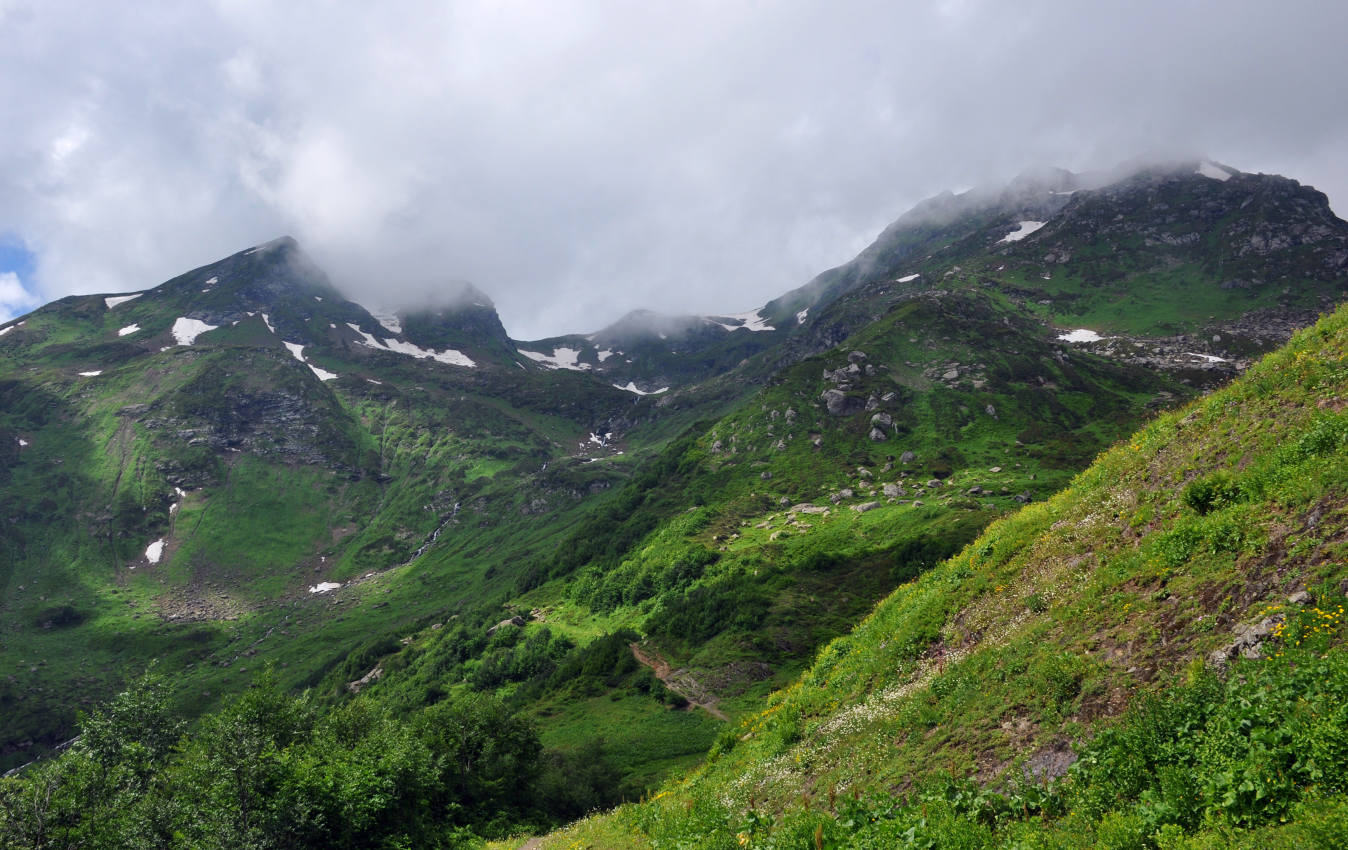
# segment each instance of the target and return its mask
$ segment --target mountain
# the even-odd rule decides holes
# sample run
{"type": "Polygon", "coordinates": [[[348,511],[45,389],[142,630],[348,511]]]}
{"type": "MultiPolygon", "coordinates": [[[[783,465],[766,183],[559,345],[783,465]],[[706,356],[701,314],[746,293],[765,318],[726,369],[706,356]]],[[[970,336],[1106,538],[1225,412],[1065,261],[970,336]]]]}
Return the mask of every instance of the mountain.
{"type": "Polygon", "coordinates": [[[309,689],[321,713],[369,703],[404,718],[489,697],[534,725],[547,757],[598,764],[590,806],[633,794],[699,762],[729,717],[748,716],[899,585],[918,579],[1002,517],[1052,498],[1103,450],[1155,415],[1229,380],[1345,294],[1348,233],[1320,193],[1291,181],[1197,161],[1101,175],[1030,172],[1007,186],[933,198],[901,217],[856,259],[745,315],[668,317],[638,312],[594,334],[512,341],[486,295],[465,282],[393,315],[346,300],[289,238],[250,249],[137,294],[68,297],[0,327],[0,585],[4,764],[18,766],[74,735],[77,710],[90,708],[151,662],[172,679],[171,702],[193,718],[228,704],[265,668],[282,692],[309,689]]]}
{"type": "Polygon", "coordinates": [[[942,846],[1332,847],[1341,844],[1348,805],[1342,693],[1347,683],[1343,495],[1348,479],[1348,430],[1341,363],[1348,357],[1348,310],[1339,309],[1228,387],[1154,421],[1101,456],[1060,494],[993,524],[959,554],[895,590],[848,634],[825,645],[804,674],[724,730],[702,766],[648,798],[554,834],[539,847],[942,846]]]}

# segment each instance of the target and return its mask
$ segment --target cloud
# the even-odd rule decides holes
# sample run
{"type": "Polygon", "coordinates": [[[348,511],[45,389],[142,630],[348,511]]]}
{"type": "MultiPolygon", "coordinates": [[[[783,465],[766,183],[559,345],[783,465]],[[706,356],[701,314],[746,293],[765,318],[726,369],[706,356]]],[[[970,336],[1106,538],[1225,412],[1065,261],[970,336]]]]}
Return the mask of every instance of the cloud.
{"type": "Polygon", "coordinates": [[[1348,200],[1348,113],[1336,107],[1348,60],[1336,37],[1348,28],[1344,4],[1116,2],[1084,4],[1053,0],[819,4],[798,0],[769,4],[580,2],[392,2],[380,5],[222,0],[206,5],[153,1],[132,5],[0,2],[0,123],[10,130],[0,138],[0,231],[18,232],[39,258],[30,280],[43,295],[137,289],[282,233],[294,234],[339,284],[365,300],[395,300],[467,278],[493,296],[510,331],[525,338],[596,327],[637,306],[669,311],[733,312],[755,307],[855,253],[912,203],[935,192],[1005,179],[1032,165],[1102,168],[1145,152],[1197,151],[1248,170],[1277,171],[1320,186],[1341,209],[1348,200]]]}
{"type": "Polygon", "coordinates": [[[18,275],[13,272],[0,272],[0,322],[6,321],[40,305],[41,301],[24,287],[18,275]]]}

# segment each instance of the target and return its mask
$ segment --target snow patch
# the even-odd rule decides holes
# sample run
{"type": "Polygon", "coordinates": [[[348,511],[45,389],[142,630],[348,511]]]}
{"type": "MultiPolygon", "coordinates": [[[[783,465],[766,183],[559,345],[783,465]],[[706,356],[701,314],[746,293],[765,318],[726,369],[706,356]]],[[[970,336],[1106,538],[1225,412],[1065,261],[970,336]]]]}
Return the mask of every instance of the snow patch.
{"type": "Polygon", "coordinates": [[[0,338],[6,334],[14,329],[18,325],[12,325],[4,328],[0,328],[0,338]]]}
{"type": "Polygon", "coordinates": [[[1202,161],[1194,173],[1223,182],[1229,179],[1232,175],[1224,169],[1208,161],[1202,161]]]}
{"type": "Polygon", "coordinates": [[[390,338],[385,338],[382,343],[372,335],[364,331],[354,323],[346,323],[349,328],[361,335],[362,340],[359,344],[378,350],[387,351],[423,359],[431,359],[442,363],[472,368],[477,364],[466,355],[456,349],[447,349],[442,352],[431,349],[423,349],[413,344],[390,338]]]}
{"type": "Polygon", "coordinates": [[[287,348],[294,357],[301,362],[305,362],[302,352],[305,346],[296,343],[286,342],[283,341],[283,345],[287,348]]]}
{"type": "Polygon", "coordinates": [[[321,381],[327,381],[336,379],[339,377],[337,374],[329,372],[311,364],[305,363],[321,381]]]}
{"type": "Polygon", "coordinates": [[[162,557],[164,545],[164,540],[161,538],[149,544],[145,552],[145,557],[151,565],[158,564],[162,557]]]}
{"type": "Polygon", "coordinates": [[[209,279],[205,281],[203,285],[208,287],[213,285],[218,282],[218,277],[213,276],[209,279]]]}
{"type": "Polygon", "coordinates": [[[262,319],[263,317],[264,324],[271,333],[275,334],[275,330],[271,323],[267,314],[263,313],[261,315],[262,319]]]}
{"type": "Polygon", "coordinates": [[[322,297],[318,296],[314,296],[314,300],[321,303],[323,301],[322,297]]]}
{"type": "Polygon", "coordinates": [[[213,330],[219,326],[212,326],[200,320],[182,317],[178,317],[170,331],[179,345],[193,345],[197,337],[206,332],[213,330]]]}
{"type": "Polygon", "coordinates": [[[377,385],[382,385],[382,382],[371,378],[366,378],[367,382],[377,385]]]}
{"type": "Polygon", "coordinates": [[[27,441],[22,438],[18,438],[18,443],[19,447],[26,447],[30,445],[27,441]]]}
{"type": "Polygon", "coordinates": [[[1076,329],[1069,332],[1058,335],[1057,339],[1071,343],[1083,343],[1100,341],[1106,338],[1091,329],[1076,329]]]}
{"type": "Polygon", "coordinates": [[[96,377],[102,375],[102,370],[95,370],[91,371],[86,371],[77,373],[81,376],[86,377],[96,377]]]}
{"type": "Polygon", "coordinates": [[[589,442],[602,447],[607,446],[607,437],[602,437],[592,432],[589,434],[589,442]]]}
{"type": "Polygon", "coordinates": [[[1019,229],[1008,234],[998,241],[1000,243],[1007,243],[1019,241],[1043,227],[1045,222],[1025,220],[1019,222],[1019,229]]]}
{"type": "Polygon", "coordinates": [[[392,314],[380,314],[371,312],[371,316],[391,333],[398,334],[402,333],[402,328],[401,323],[397,316],[392,314]]]}
{"type": "Polygon", "coordinates": [[[342,585],[335,582],[321,582],[308,588],[309,592],[317,594],[326,593],[333,590],[339,589],[342,585]]]}
{"type": "Polygon", "coordinates": [[[1191,352],[1186,352],[1187,355],[1193,357],[1212,363],[1225,363],[1230,361],[1223,358],[1211,355],[1191,352]]]}
{"type": "Polygon", "coordinates": [[[742,328],[752,332],[769,331],[775,331],[774,327],[767,324],[757,310],[752,312],[710,317],[703,317],[707,322],[719,325],[729,331],[733,331],[742,328]],[[736,320],[738,324],[729,324],[717,320],[724,319],[736,320]]]}
{"type": "Polygon", "coordinates": [[[796,313],[795,316],[797,324],[802,324],[805,320],[808,314],[808,307],[796,313]]]}
{"type": "Polygon", "coordinates": [[[118,336],[122,337],[139,332],[140,328],[138,324],[132,324],[118,329],[118,336]]]}
{"type": "Polygon", "coordinates": [[[612,384],[615,388],[636,394],[640,396],[653,395],[660,394],[668,391],[671,388],[667,387],[661,388],[654,391],[647,392],[638,388],[632,380],[625,385],[612,384]]]}
{"type": "Polygon", "coordinates": [[[130,295],[105,297],[105,304],[107,309],[112,309],[118,305],[136,299],[145,293],[135,293],[130,295]]]}
{"type": "Polygon", "coordinates": [[[898,278],[896,282],[901,283],[906,283],[911,282],[917,279],[921,276],[920,273],[914,273],[898,278]]]}
{"type": "Polygon", "coordinates": [[[521,354],[549,368],[555,369],[559,368],[580,371],[590,370],[591,365],[577,362],[581,350],[563,347],[559,347],[550,355],[522,349],[518,349],[521,354]]]}
{"type": "Polygon", "coordinates": [[[595,353],[599,362],[604,362],[606,359],[614,354],[614,350],[604,349],[600,349],[595,353]]]}
{"type": "Polygon", "coordinates": [[[387,350],[421,359],[431,359],[442,363],[467,367],[475,367],[475,362],[461,352],[453,349],[447,349],[441,352],[431,349],[423,349],[413,344],[386,338],[384,343],[387,350]]]}

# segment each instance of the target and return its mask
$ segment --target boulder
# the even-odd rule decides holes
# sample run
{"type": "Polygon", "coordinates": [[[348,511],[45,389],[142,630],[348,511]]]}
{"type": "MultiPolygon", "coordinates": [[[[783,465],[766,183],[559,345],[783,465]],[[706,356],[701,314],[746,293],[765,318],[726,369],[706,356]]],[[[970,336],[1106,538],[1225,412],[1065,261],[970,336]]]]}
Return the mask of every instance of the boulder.
{"type": "Polygon", "coordinates": [[[885,497],[890,498],[899,498],[906,495],[906,491],[899,485],[895,483],[887,483],[882,486],[882,491],[885,497]]]}
{"type": "Polygon", "coordinates": [[[487,630],[487,634],[492,635],[499,629],[506,627],[522,628],[526,623],[526,620],[521,616],[517,615],[501,621],[487,630]]]}
{"type": "Polygon", "coordinates": [[[885,412],[880,412],[875,414],[871,418],[871,425],[886,428],[893,426],[893,420],[891,415],[885,412]]]}
{"type": "Polygon", "coordinates": [[[880,503],[876,501],[871,501],[852,506],[852,510],[859,513],[864,513],[881,507],[880,503]]]}
{"type": "Polygon", "coordinates": [[[872,427],[868,434],[870,440],[876,442],[882,442],[887,440],[887,436],[884,431],[876,427],[872,427]]]}
{"type": "Polygon", "coordinates": [[[843,416],[861,412],[865,406],[865,402],[861,399],[854,396],[850,396],[838,389],[830,389],[821,394],[821,399],[824,403],[830,415],[837,416],[843,416]]]}
{"type": "Polygon", "coordinates": [[[916,460],[916,456],[914,452],[910,451],[904,451],[899,458],[900,462],[905,464],[913,462],[916,460]]]}

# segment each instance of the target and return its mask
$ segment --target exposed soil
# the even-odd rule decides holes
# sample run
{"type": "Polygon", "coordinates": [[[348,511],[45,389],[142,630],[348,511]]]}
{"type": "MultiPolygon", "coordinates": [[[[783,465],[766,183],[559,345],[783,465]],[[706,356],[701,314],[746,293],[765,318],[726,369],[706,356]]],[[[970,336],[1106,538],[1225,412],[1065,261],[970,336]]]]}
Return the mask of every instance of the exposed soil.
{"type": "Polygon", "coordinates": [[[651,669],[655,676],[670,690],[686,699],[690,705],[704,710],[714,717],[724,722],[729,722],[730,718],[717,707],[718,700],[702,686],[686,669],[672,670],[669,662],[652,651],[643,649],[636,643],[631,643],[630,648],[634,657],[641,664],[651,669]]]}

